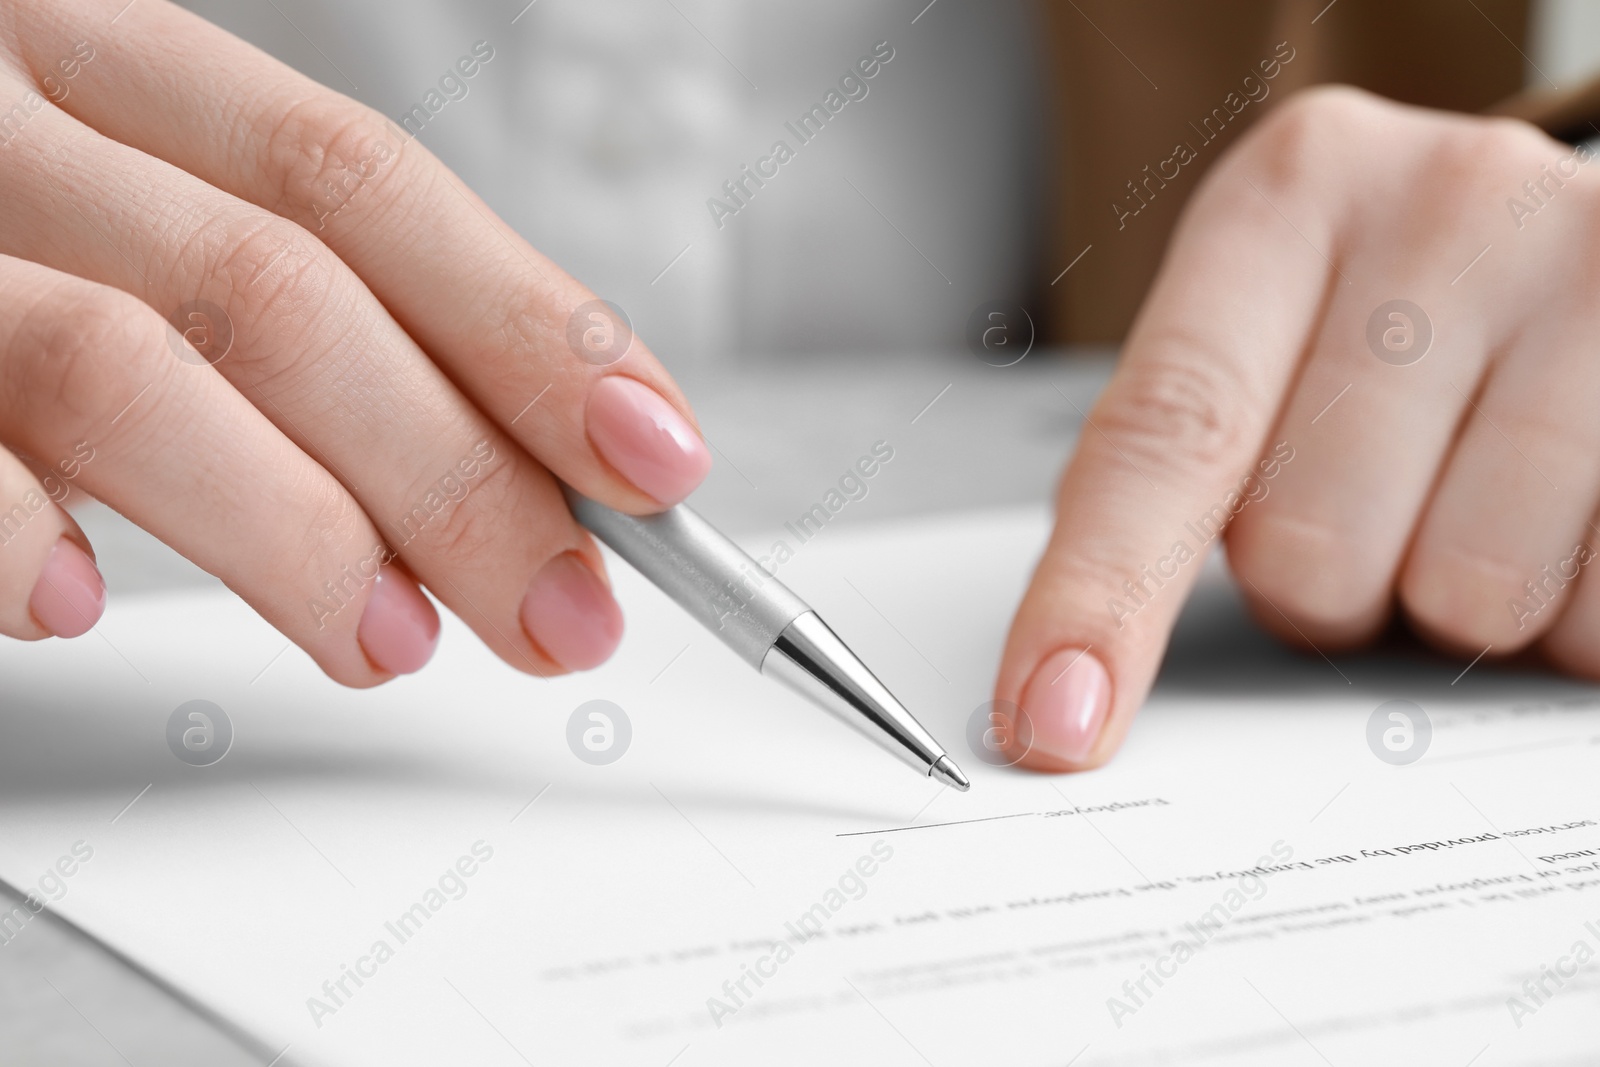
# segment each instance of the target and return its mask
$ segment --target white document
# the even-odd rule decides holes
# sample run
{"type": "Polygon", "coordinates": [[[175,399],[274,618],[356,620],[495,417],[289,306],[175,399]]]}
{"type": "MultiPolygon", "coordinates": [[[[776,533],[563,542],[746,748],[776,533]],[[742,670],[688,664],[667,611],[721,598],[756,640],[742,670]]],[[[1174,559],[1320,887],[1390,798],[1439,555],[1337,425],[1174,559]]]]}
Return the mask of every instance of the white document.
{"type": "MultiPolygon", "coordinates": [[[[967,745],[968,722],[989,696],[1001,641],[1047,526],[1032,512],[825,531],[779,573],[821,612],[949,749],[975,782],[965,796],[922,779],[830,718],[751,671],[619,563],[612,564],[630,631],[615,662],[590,675],[540,682],[500,665],[453,619],[428,670],[368,693],[339,689],[233,598],[213,592],[113,603],[96,637],[0,648],[0,875],[250,1031],[285,1064],[1024,1064],[1549,1064],[1600,1060],[1600,701],[1591,687],[1527,676],[1406,657],[1325,660],[1285,652],[1244,626],[1226,585],[1210,579],[1180,631],[1159,689],[1112,768],[1053,778],[983,764],[967,745]],[[167,741],[174,709],[200,699],[221,708],[226,721],[182,719],[196,749],[232,730],[231,748],[209,767],[183,762],[167,741]],[[570,735],[590,755],[632,732],[620,759],[593,765],[569,747],[569,719],[595,699],[619,706],[628,718],[580,716],[570,735]],[[1412,701],[1432,726],[1421,760],[1398,766],[1375,754],[1425,743],[1422,722],[1372,713],[1388,700],[1412,701]]],[[[27,919],[0,917],[0,938],[28,937],[27,919]]]]}

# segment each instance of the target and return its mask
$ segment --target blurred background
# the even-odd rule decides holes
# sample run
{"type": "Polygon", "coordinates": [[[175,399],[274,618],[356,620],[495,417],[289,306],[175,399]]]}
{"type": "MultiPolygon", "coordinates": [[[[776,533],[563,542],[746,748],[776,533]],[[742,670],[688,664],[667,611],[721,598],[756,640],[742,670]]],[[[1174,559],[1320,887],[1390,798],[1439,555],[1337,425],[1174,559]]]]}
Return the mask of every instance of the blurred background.
{"type": "Polygon", "coordinates": [[[968,3],[943,0],[913,25],[905,4],[866,0],[773,4],[698,0],[523,0],[197,0],[186,5],[318,79],[398,120],[475,41],[496,50],[465,96],[434,115],[419,137],[533,244],[632,316],[636,329],[674,371],[826,351],[918,350],[959,338],[966,316],[980,299],[1026,290],[1037,262],[1039,177],[1041,91],[1031,21],[1021,0],[968,3]],[[812,142],[803,146],[785,126],[823,98],[881,40],[894,56],[812,142]],[[716,225],[706,203],[782,138],[797,154],[738,214],[716,225]]]}
{"type": "Polygon", "coordinates": [[[1477,111],[1521,89],[1570,88],[1600,67],[1600,5],[1588,0],[1029,0],[817,0],[801,4],[682,0],[185,0],[186,6],[398,122],[477,41],[493,48],[493,59],[421,129],[420,137],[534,245],[630,314],[638,331],[676,374],[841,355],[961,350],[966,320],[981,301],[1008,298],[1036,309],[1046,343],[1115,343],[1133,315],[1179,207],[1202,171],[1257,116],[1301,84],[1343,80],[1426,105],[1477,111]],[[1284,40],[1295,54],[1268,87],[1139,218],[1119,231],[1111,205],[1188,132],[1284,40]],[[894,56],[809,144],[787,130],[881,41],[894,56]],[[707,203],[783,139],[796,156],[719,226],[707,203]]]}

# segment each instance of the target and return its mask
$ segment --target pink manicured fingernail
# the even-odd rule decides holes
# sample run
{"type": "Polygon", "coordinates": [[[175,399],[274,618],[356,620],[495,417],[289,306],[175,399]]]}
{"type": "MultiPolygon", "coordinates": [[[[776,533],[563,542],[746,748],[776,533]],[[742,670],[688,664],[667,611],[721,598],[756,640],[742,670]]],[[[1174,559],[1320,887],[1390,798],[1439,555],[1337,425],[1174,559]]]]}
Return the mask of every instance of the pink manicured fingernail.
{"type": "Polygon", "coordinates": [[[412,579],[386,564],[380,568],[374,582],[374,588],[358,626],[357,638],[370,662],[380,670],[397,675],[413,673],[425,665],[434,653],[440,632],[440,622],[435,608],[412,579]]]}
{"type": "Polygon", "coordinates": [[[102,616],[106,601],[106,591],[103,579],[92,560],[74,543],[63,536],[53,547],[30,597],[29,606],[34,619],[52,635],[63,638],[73,638],[88,632],[102,616]]]}
{"type": "Polygon", "coordinates": [[[621,638],[623,627],[622,612],[608,589],[578,554],[569,552],[553,558],[537,573],[521,605],[520,616],[525,632],[547,655],[569,671],[587,670],[602,663],[613,653],[621,638]]]}
{"type": "Polygon", "coordinates": [[[618,374],[603,378],[591,390],[586,413],[588,435],[598,452],[637,488],[666,506],[678,503],[703,481],[711,466],[711,456],[704,442],[679,412],[660,395],[642,383],[618,374]]]}
{"type": "Polygon", "coordinates": [[[1046,658],[1038,667],[1024,690],[1022,704],[1032,726],[1033,748],[1069,763],[1080,763],[1090,755],[1098,742],[1110,705],[1111,685],[1107,670],[1092,653],[1077,649],[1063,649],[1046,658]]]}

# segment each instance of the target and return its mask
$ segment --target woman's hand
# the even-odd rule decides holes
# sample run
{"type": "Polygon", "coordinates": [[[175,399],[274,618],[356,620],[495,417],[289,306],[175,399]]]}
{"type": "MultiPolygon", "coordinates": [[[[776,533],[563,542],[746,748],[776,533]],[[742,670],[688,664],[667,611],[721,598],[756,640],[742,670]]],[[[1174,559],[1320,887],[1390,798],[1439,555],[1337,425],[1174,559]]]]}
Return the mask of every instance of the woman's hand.
{"type": "Polygon", "coordinates": [[[440,626],[420,581],[511,665],[541,675],[596,666],[616,647],[622,624],[596,548],[567,512],[556,479],[618,509],[642,513],[678,502],[703,479],[711,459],[673,382],[609,308],[520,239],[422,146],[380,115],[313,82],[164,0],[16,0],[0,10],[0,443],[0,632],[23,639],[80,634],[98,619],[105,593],[82,533],[57,503],[74,484],[111,505],[223,580],[342,684],[365,687],[424,665],[440,626]]]}
{"type": "Polygon", "coordinates": [[[1022,764],[1044,771],[1100,766],[1119,748],[1158,668],[1173,623],[1219,530],[1225,526],[1229,563],[1258,621],[1290,642],[1328,654],[1369,641],[1397,608],[1434,644],[1468,658],[1536,647],[1562,670],[1600,676],[1600,577],[1590,571],[1600,475],[1600,163],[1517,122],[1463,117],[1395,105],[1350,89],[1319,89],[1288,100],[1219,161],[1195,195],[1128,341],[1117,374],[1092,412],[1059,488],[1057,526],[1010,634],[995,697],[1021,706],[1028,721],[1007,732],[1022,764]]]}

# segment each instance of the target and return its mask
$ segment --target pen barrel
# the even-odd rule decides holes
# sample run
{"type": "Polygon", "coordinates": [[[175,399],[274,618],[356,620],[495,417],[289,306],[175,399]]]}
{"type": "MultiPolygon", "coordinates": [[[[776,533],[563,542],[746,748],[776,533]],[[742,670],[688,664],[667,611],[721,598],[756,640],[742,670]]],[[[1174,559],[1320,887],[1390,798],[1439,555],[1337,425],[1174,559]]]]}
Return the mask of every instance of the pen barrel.
{"type": "Polygon", "coordinates": [[[743,659],[759,670],[767,653],[787,626],[810,607],[689,507],[681,504],[653,516],[629,516],[567,490],[567,500],[579,522],[701,623],[743,659]]]}

